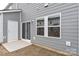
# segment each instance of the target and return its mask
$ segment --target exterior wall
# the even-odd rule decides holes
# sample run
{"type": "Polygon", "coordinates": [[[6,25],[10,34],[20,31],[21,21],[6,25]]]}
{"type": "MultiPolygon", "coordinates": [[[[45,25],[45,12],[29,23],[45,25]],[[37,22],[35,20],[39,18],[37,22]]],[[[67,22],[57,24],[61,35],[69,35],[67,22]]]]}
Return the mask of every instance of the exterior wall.
{"type": "Polygon", "coordinates": [[[78,51],[77,49],[78,53],[77,53],[79,56],[79,3],[78,6],[78,51]]]}
{"type": "Polygon", "coordinates": [[[19,24],[18,29],[19,29],[18,32],[18,38],[20,38],[20,12],[15,12],[17,13],[13,12],[15,13],[11,12],[13,13],[4,13],[3,16],[3,36],[5,37],[3,41],[6,42],[7,42],[7,37],[8,33],[7,28],[8,30],[8,20],[17,21],[18,21],[18,26],[19,24]]]}
{"type": "MultiPolygon", "coordinates": [[[[18,5],[17,3],[18,9],[22,9],[22,22],[25,21],[31,21],[31,39],[33,44],[34,43],[46,46],[51,48],[55,48],[60,50],[65,51],[77,53],[78,44],[77,40],[78,42],[78,26],[77,28],[78,24],[78,21],[77,23],[78,19],[78,4],[70,3],[69,4],[63,3],[54,3],[47,5],[49,6],[45,8],[43,3],[35,3],[37,4],[33,3],[35,4],[31,3],[27,4],[29,3],[19,3],[18,5]],[[57,13],[61,12],[61,39],[53,38],[47,37],[49,38],[36,36],[37,31],[36,33],[37,28],[36,30],[36,17],[37,18],[43,16],[50,15],[51,14],[57,13]],[[69,47],[68,47],[64,44],[66,44],[66,41],[70,41],[71,42],[71,46],[69,47]],[[35,37],[35,40],[32,38],[35,37]],[[31,20],[35,20],[35,21],[33,21],[31,20]]],[[[15,9],[17,8],[12,8],[15,9]]]]}

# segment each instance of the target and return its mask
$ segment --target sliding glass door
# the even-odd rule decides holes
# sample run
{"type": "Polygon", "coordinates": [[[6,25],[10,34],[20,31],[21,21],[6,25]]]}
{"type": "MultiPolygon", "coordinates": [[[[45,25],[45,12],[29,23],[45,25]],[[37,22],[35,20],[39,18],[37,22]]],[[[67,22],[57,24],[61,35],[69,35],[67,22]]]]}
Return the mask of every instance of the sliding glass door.
{"type": "Polygon", "coordinates": [[[29,41],[31,36],[30,35],[30,22],[25,22],[27,23],[22,23],[22,38],[25,39],[29,39],[29,41]]]}

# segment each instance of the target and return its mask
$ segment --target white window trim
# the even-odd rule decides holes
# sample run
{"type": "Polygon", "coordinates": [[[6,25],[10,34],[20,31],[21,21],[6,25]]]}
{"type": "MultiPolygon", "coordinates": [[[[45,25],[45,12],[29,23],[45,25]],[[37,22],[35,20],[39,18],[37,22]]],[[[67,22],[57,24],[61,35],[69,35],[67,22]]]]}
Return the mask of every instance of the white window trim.
{"type": "MultiPolygon", "coordinates": [[[[52,38],[61,39],[61,11],[60,13],[50,14],[52,15],[47,15],[42,17],[36,18],[36,28],[37,30],[37,20],[41,18],[44,18],[44,36],[42,35],[37,35],[35,36],[41,37],[52,38]],[[48,17],[51,16],[60,16],[60,26],[59,24],[60,30],[60,37],[58,37],[48,36],[48,17]]],[[[38,31],[36,31],[36,32],[37,32],[38,31]]]]}
{"type": "MultiPolygon", "coordinates": [[[[60,37],[58,37],[48,36],[48,38],[54,38],[61,39],[61,11],[60,13],[50,14],[52,15],[47,15],[47,17],[54,16],[60,16],[60,26],[59,24],[60,30],[60,37]]],[[[47,21],[47,23],[48,23],[48,22],[47,21]]]]}
{"type": "Polygon", "coordinates": [[[44,22],[44,36],[47,37],[48,37],[48,17],[46,16],[43,18],[45,19],[44,22]]]}

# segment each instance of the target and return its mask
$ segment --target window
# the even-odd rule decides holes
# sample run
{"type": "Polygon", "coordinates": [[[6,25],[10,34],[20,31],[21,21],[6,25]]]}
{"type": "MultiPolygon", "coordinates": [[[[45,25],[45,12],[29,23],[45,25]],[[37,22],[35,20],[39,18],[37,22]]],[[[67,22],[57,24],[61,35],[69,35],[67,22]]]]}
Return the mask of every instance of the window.
{"type": "Polygon", "coordinates": [[[47,37],[56,37],[60,38],[61,36],[61,14],[59,13],[55,13],[57,14],[53,14],[51,15],[45,16],[41,19],[37,19],[37,35],[41,35],[47,37]]]}
{"type": "Polygon", "coordinates": [[[40,19],[38,19],[37,22],[37,35],[44,35],[44,18],[40,19]]]}
{"type": "Polygon", "coordinates": [[[60,17],[59,16],[55,17],[50,16],[52,17],[50,17],[49,15],[48,20],[48,36],[55,37],[60,37],[60,17]]]}

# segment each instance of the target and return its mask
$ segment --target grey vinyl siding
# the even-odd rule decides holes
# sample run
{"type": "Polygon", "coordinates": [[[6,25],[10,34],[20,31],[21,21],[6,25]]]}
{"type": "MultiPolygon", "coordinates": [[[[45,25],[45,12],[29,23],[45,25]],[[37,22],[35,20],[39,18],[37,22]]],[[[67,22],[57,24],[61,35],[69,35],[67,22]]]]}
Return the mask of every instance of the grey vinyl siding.
{"type": "Polygon", "coordinates": [[[7,40],[8,30],[7,31],[8,27],[8,20],[17,21],[18,23],[18,39],[20,39],[20,12],[15,12],[17,13],[13,12],[15,13],[12,12],[8,13],[3,13],[3,36],[7,38],[4,38],[3,41],[4,43],[8,41],[7,40]]]}
{"type": "MultiPolygon", "coordinates": [[[[18,3],[17,6],[18,4],[18,9],[22,9],[22,22],[25,21],[35,20],[35,21],[31,22],[31,37],[32,43],[35,43],[46,46],[50,48],[55,48],[60,50],[72,52],[77,53],[78,41],[78,4],[72,3],[66,3],[68,4],[64,3],[49,3],[48,7],[45,8],[44,5],[44,3],[18,3]],[[61,12],[61,39],[46,37],[40,37],[36,35],[37,31],[36,33],[37,30],[36,27],[36,18],[52,14],[58,13],[61,12]],[[71,46],[69,47],[68,47],[64,44],[67,44],[64,42],[69,41],[71,42],[71,46]],[[36,38],[34,41],[33,37],[37,37],[36,38]]],[[[13,9],[15,9],[14,7],[13,9]]]]}
{"type": "Polygon", "coordinates": [[[78,50],[77,51],[79,56],[79,3],[78,5],[78,50]]]}

